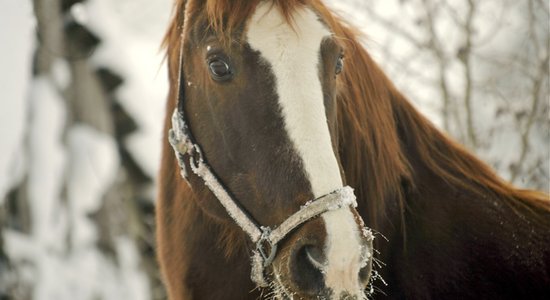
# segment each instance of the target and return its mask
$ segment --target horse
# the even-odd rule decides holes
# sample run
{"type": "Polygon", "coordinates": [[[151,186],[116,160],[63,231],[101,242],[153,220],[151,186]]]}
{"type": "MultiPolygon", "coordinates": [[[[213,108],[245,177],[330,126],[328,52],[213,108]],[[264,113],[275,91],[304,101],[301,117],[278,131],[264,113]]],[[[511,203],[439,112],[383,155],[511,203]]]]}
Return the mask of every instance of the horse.
{"type": "Polygon", "coordinates": [[[517,189],[496,175],[493,170],[423,117],[388,79],[361,44],[359,32],[332,13],[320,0],[176,0],[172,19],[164,41],[168,60],[170,85],[163,133],[170,138],[163,144],[156,212],[158,257],[169,299],[366,299],[511,298],[550,299],[550,198],[542,192],[517,189]]]}

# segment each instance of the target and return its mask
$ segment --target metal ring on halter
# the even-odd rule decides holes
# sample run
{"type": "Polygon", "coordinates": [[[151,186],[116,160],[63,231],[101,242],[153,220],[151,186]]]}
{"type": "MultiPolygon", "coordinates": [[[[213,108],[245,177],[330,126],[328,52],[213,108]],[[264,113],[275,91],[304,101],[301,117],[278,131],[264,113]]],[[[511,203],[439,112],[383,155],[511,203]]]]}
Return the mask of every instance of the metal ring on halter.
{"type": "Polygon", "coordinates": [[[262,233],[259,239],[256,243],[256,249],[261,256],[263,260],[263,267],[265,268],[269,266],[273,261],[276,255],[277,251],[277,244],[270,241],[271,227],[261,226],[262,233]],[[267,249],[264,248],[266,245],[269,246],[269,254],[265,254],[267,249]]]}

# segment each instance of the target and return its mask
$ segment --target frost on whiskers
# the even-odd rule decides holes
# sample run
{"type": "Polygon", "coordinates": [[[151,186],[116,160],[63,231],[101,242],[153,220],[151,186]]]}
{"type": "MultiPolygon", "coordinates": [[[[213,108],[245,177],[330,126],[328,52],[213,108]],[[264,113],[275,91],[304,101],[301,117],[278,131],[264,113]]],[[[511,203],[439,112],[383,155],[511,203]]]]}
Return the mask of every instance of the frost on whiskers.
{"type": "MultiPolygon", "coordinates": [[[[380,259],[375,256],[380,256],[380,252],[373,247],[373,254],[377,254],[372,257],[373,262],[372,267],[371,276],[365,291],[366,295],[366,299],[372,299],[375,293],[386,295],[381,287],[375,285],[378,281],[382,283],[383,287],[387,287],[388,285],[379,272],[385,265],[380,259]]],[[[384,235],[377,231],[369,228],[364,228],[368,230],[368,233],[374,240],[375,234],[381,236],[384,240],[389,241],[384,235]]]]}

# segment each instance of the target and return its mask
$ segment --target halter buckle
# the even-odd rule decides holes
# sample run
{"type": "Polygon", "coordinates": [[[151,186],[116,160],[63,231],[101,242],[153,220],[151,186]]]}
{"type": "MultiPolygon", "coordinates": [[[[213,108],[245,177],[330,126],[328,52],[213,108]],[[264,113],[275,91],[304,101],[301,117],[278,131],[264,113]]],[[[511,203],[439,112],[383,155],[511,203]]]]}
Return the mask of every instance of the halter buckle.
{"type": "Polygon", "coordinates": [[[277,251],[277,244],[271,242],[270,237],[272,231],[270,227],[265,226],[261,226],[260,228],[262,232],[261,236],[256,243],[256,249],[262,258],[263,262],[263,267],[265,268],[269,266],[273,261],[276,255],[277,251]]]}

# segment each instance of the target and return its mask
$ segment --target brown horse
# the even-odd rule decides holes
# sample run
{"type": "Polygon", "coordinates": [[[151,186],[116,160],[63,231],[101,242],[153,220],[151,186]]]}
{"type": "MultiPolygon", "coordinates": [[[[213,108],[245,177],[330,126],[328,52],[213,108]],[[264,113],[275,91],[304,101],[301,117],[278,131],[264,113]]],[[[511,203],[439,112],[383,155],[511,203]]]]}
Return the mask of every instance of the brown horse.
{"type": "Polygon", "coordinates": [[[257,299],[263,296],[287,299],[360,299],[366,297],[369,278],[384,278],[375,282],[374,298],[550,298],[550,200],[546,194],[516,189],[495,175],[492,170],[439,131],[413,108],[402,94],[398,92],[360,44],[355,31],[338,19],[318,0],[177,0],[173,19],[165,40],[168,56],[170,84],[165,129],[177,154],[167,141],[164,145],[157,210],[158,254],[170,299],[257,299]],[[361,218],[384,237],[375,240],[380,276],[370,276],[372,255],[369,230],[363,230],[361,218]],[[275,240],[266,227],[276,231],[297,216],[298,220],[275,240]],[[358,205],[355,209],[348,193],[345,184],[354,187],[358,205]],[[319,210],[311,213],[311,207],[326,200],[339,205],[318,205],[319,210]],[[259,257],[260,264],[250,264],[250,256],[259,257]]]}

